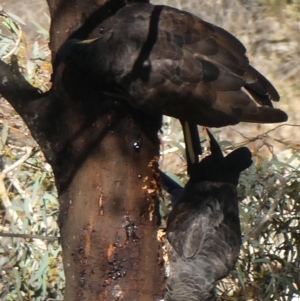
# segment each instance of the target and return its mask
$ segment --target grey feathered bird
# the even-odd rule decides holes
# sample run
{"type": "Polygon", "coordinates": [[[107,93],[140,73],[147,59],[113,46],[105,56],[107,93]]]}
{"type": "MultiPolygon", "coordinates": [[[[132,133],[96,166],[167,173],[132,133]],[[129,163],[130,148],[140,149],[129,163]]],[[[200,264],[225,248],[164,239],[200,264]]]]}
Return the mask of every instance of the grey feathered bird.
{"type": "Polygon", "coordinates": [[[228,275],[234,267],[239,255],[241,240],[241,235],[237,195],[236,190],[240,173],[252,164],[251,153],[247,147],[238,148],[224,158],[221,151],[210,132],[211,154],[199,163],[192,166],[190,179],[184,188],[169,217],[167,225],[167,246],[170,264],[170,273],[167,283],[167,290],[165,296],[165,301],[210,301],[215,300],[214,289],[217,281],[228,275]]]}
{"type": "Polygon", "coordinates": [[[126,100],[133,106],[151,114],[163,114],[175,117],[183,121],[211,127],[219,127],[244,122],[267,123],[282,122],[287,120],[287,115],[282,111],[272,107],[272,101],[278,101],[280,96],[269,81],[249,64],[245,48],[238,39],[223,29],[207,22],[189,13],[166,6],[157,6],[147,3],[133,3],[122,8],[113,16],[107,19],[92,32],[89,39],[84,41],[73,39],[66,41],[57,54],[66,64],[70,64],[79,69],[87,75],[107,93],[126,100]]]}

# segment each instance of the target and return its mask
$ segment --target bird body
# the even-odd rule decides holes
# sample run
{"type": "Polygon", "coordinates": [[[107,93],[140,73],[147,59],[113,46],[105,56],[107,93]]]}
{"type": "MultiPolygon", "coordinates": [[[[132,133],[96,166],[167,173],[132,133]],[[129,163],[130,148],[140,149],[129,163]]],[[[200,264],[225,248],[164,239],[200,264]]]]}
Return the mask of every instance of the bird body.
{"type": "Polygon", "coordinates": [[[217,281],[227,276],[234,266],[238,258],[241,241],[241,236],[235,187],[223,185],[218,186],[214,186],[210,183],[206,183],[208,186],[196,187],[187,186],[185,190],[189,190],[189,195],[184,195],[186,202],[179,202],[171,213],[169,219],[167,232],[168,242],[167,246],[170,265],[170,273],[167,283],[167,292],[165,297],[165,301],[182,301],[186,300],[195,301],[200,301],[215,300],[214,293],[214,288],[217,281]]]}
{"type": "Polygon", "coordinates": [[[58,53],[59,57],[67,64],[72,65],[87,74],[91,75],[92,80],[107,89],[112,89],[114,96],[125,99],[133,106],[151,114],[164,114],[201,125],[217,127],[235,124],[241,121],[264,123],[282,122],[287,120],[287,116],[282,110],[272,108],[272,101],[279,101],[279,95],[270,82],[250,65],[246,54],[246,50],[239,40],[223,29],[207,22],[191,14],[166,6],[154,5],[147,3],[132,3],[119,10],[116,14],[103,22],[91,33],[89,40],[70,39],[62,46],[58,53]]]}
{"type": "Polygon", "coordinates": [[[252,165],[251,152],[245,147],[237,149],[224,158],[219,147],[211,135],[211,144],[212,154],[193,166],[190,178],[169,216],[167,226],[167,244],[170,266],[170,273],[167,283],[167,290],[164,301],[202,301],[215,300],[214,289],[217,281],[227,276],[234,267],[239,255],[241,240],[241,235],[237,195],[237,186],[240,172],[252,165]]]}

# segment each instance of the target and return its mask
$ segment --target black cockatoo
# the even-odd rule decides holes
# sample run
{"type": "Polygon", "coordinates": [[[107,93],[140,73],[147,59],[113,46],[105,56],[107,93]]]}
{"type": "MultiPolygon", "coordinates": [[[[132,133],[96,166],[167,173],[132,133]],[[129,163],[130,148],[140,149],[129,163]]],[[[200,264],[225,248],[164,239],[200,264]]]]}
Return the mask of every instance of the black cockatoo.
{"type": "Polygon", "coordinates": [[[214,289],[217,281],[228,275],[234,267],[239,255],[241,240],[241,235],[237,194],[237,187],[240,173],[252,164],[251,153],[247,147],[238,148],[224,158],[218,144],[209,132],[211,149],[211,154],[200,162],[192,166],[189,180],[170,214],[167,224],[167,247],[170,264],[170,273],[167,282],[167,290],[165,296],[165,301],[210,301],[215,300],[214,289]]]}
{"type": "Polygon", "coordinates": [[[119,10],[115,15],[107,19],[92,32],[88,40],[69,39],[63,44],[58,53],[58,57],[64,62],[72,65],[91,77],[94,82],[99,84],[106,93],[126,100],[133,106],[151,114],[165,114],[193,124],[197,124],[210,127],[218,127],[236,124],[242,121],[258,123],[267,123],[282,122],[287,120],[287,115],[282,111],[272,107],[272,101],[278,101],[280,96],[269,81],[249,64],[249,60],[245,54],[246,50],[239,40],[223,29],[207,22],[189,13],[171,7],[146,3],[132,3],[119,10]]]}

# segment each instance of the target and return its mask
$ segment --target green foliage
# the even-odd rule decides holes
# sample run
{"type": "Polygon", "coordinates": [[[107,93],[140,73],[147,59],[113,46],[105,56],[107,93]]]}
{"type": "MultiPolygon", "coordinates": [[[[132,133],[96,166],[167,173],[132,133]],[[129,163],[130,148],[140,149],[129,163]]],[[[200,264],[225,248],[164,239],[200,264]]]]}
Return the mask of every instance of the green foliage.
{"type": "MultiPolygon", "coordinates": [[[[291,149],[291,156],[287,163],[276,159],[270,160],[258,159],[255,165],[243,174],[240,181],[239,191],[241,200],[240,213],[242,228],[244,235],[242,251],[238,265],[233,277],[238,276],[239,282],[235,284],[232,294],[232,300],[291,300],[293,294],[299,292],[300,287],[299,278],[300,268],[299,264],[300,248],[299,219],[300,205],[300,185],[299,178],[300,174],[299,167],[298,153],[293,154],[291,149]]],[[[221,295],[228,301],[227,291],[225,289],[221,295]]]]}
{"type": "Polygon", "coordinates": [[[59,231],[56,224],[58,209],[58,201],[53,179],[53,175],[49,166],[45,161],[40,151],[34,147],[13,145],[13,141],[9,141],[9,128],[5,122],[1,130],[2,137],[0,155],[2,165],[0,177],[0,192],[1,198],[0,219],[1,223],[0,232],[11,233],[11,237],[0,237],[0,251],[1,255],[0,266],[1,270],[0,295],[0,300],[43,300],[47,297],[62,297],[64,278],[61,256],[61,248],[58,242],[59,231]],[[22,237],[13,237],[18,234],[22,237]]]}
{"type": "Polygon", "coordinates": [[[5,12],[0,8],[0,55],[1,59],[9,59],[12,54],[18,55],[21,70],[25,77],[33,86],[37,87],[44,92],[50,89],[50,75],[52,71],[51,69],[50,52],[48,46],[49,34],[47,30],[35,22],[33,20],[33,23],[36,28],[38,33],[40,34],[38,39],[31,44],[27,44],[25,34],[22,30],[22,26],[24,23],[21,18],[11,13],[5,12]]]}
{"type": "MultiPolygon", "coordinates": [[[[59,241],[59,232],[57,224],[58,206],[57,194],[54,183],[53,174],[51,168],[47,163],[31,137],[24,123],[4,99],[0,99],[0,232],[0,299],[4,301],[23,300],[45,300],[49,298],[62,299],[65,281],[62,263],[61,248],[59,241]]],[[[4,59],[13,54],[17,54],[21,70],[29,82],[44,91],[48,90],[51,70],[50,55],[47,45],[48,41],[48,34],[37,24],[38,31],[43,35],[31,45],[26,45],[21,27],[23,22],[20,18],[14,15],[1,11],[0,15],[2,24],[0,28],[1,39],[0,44],[0,54],[4,59]]]]}
{"type": "Polygon", "coordinates": [[[0,8],[0,57],[2,58],[6,58],[13,54],[18,50],[21,39],[22,33],[21,27],[19,24],[23,24],[23,21],[18,17],[12,14],[7,13],[0,8]]]}

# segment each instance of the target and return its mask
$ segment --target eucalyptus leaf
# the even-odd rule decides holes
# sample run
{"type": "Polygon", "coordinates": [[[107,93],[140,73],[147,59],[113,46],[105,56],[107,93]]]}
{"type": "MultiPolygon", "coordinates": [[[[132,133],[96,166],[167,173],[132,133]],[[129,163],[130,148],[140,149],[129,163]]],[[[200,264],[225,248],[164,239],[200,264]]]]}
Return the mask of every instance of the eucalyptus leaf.
{"type": "Polygon", "coordinates": [[[19,23],[23,25],[26,25],[24,21],[18,16],[12,13],[8,12],[5,13],[10,17],[10,18],[19,23]]]}
{"type": "MultiPolygon", "coordinates": [[[[45,252],[38,270],[31,276],[28,282],[29,284],[33,284],[36,281],[41,281],[40,279],[41,279],[43,275],[49,264],[49,261],[48,252],[45,252]]],[[[42,282],[39,282],[39,288],[41,284],[41,283],[42,282]]]]}

